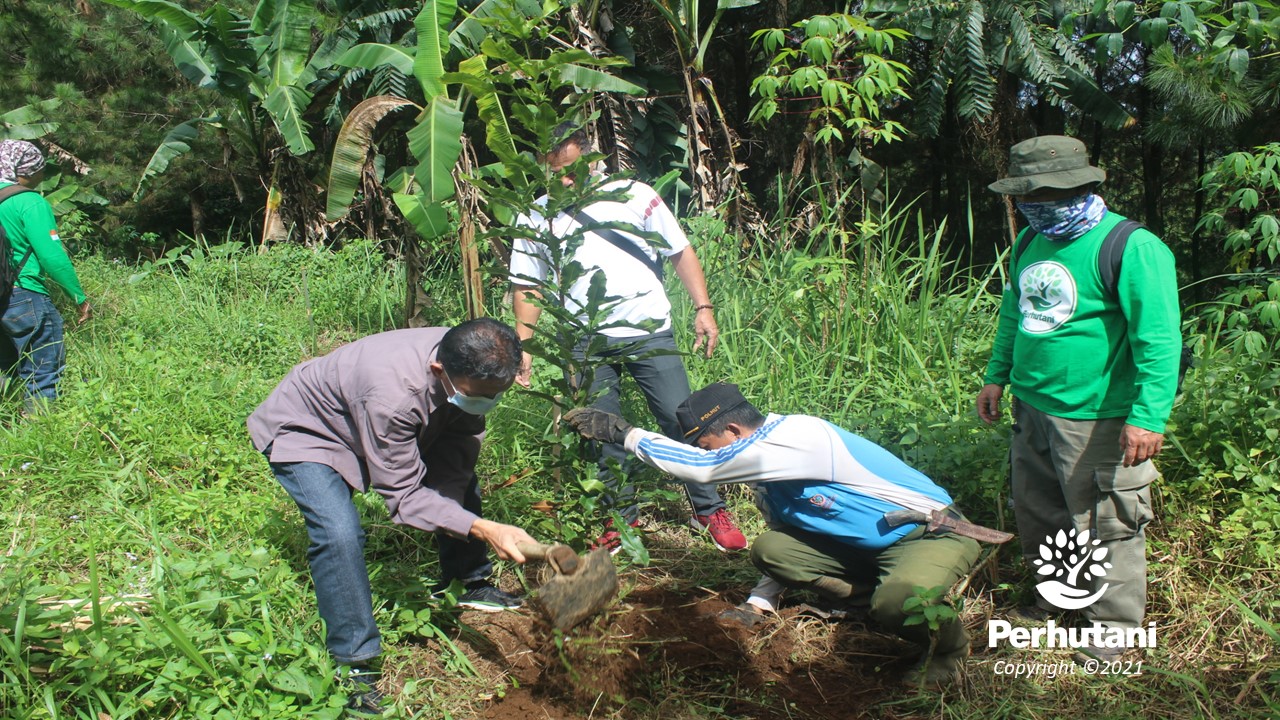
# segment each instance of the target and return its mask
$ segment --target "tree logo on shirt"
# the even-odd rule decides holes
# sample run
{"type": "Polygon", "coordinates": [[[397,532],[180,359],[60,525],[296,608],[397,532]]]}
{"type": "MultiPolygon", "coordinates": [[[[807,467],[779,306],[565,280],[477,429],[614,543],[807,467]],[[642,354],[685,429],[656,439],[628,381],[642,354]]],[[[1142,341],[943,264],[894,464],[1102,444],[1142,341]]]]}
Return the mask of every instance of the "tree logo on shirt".
{"type": "Polygon", "coordinates": [[[1039,549],[1039,557],[1034,560],[1037,575],[1052,577],[1037,584],[1036,589],[1045,600],[1062,610],[1078,610],[1095,603],[1109,587],[1109,583],[1104,583],[1092,595],[1088,590],[1094,578],[1102,578],[1113,565],[1105,560],[1109,550],[1101,545],[1101,540],[1091,537],[1088,530],[1078,533],[1073,529],[1069,531],[1059,530],[1056,536],[1046,536],[1039,549]]]}
{"type": "Polygon", "coordinates": [[[1068,320],[1074,312],[1077,298],[1074,280],[1065,267],[1057,262],[1035,262],[1019,274],[1019,309],[1022,314],[1022,329],[1027,333],[1040,334],[1054,330],[1068,320]]]}

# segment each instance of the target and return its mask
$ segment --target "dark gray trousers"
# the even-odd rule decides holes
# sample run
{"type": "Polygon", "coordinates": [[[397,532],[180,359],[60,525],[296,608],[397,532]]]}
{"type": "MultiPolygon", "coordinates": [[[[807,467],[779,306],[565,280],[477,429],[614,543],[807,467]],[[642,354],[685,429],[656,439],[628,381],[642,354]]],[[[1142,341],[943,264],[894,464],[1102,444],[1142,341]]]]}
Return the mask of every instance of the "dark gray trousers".
{"type": "MultiPolygon", "coordinates": [[[[625,338],[606,338],[607,346],[596,357],[606,362],[597,368],[590,382],[591,395],[603,391],[591,406],[622,417],[620,382],[623,370],[630,374],[642,393],[662,433],[675,440],[680,438],[675,408],[691,394],[686,370],[670,330],[649,335],[625,338]],[[645,355],[655,352],[662,353],[629,361],[622,360],[628,357],[645,355]]],[[[618,510],[623,519],[632,523],[638,516],[635,488],[631,478],[641,464],[629,457],[621,444],[604,444],[602,448],[599,479],[608,487],[604,500],[606,507],[618,510]],[[622,466],[626,477],[620,481],[606,465],[611,459],[622,466]]],[[[714,486],[684,482],[685,490],[695,513],[699,515],[709,515],[725,505],[714,486]]],[[[585,343],[578,348],[578,359],[582,358],[585,352],[585,343]]]]}

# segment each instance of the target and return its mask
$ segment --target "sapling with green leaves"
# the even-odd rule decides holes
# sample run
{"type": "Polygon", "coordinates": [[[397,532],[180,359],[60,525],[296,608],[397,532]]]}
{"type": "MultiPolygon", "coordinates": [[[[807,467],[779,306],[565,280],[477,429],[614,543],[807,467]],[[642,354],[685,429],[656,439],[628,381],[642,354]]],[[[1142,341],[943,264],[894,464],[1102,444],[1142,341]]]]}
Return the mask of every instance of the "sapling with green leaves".
{"type": "MultiPolygon", "coordinates": [[[[647,332],[658,330],[656,321],[631,324],[609,320],[611,312],[623,298],[607,294],[603,271],[585,267],[574,258],[590,230],[617,226],[659,247],[667,246],[660,236],[625,224],[588,222],[556,232],[546,220],[602,200],[626,201],[627,192],[615,185],[619,177],[605,178],[589,171],[604,156],[587,152],[566,167],[553,170],[546,160],[548,153],[595,117],[587,110],[593,97],[580,91],[584,73],[595,79],[589,85],[598,87],[601,73],[584,65],[606,66],[621,63],[620,59],[599,59],[577,50],[548,51],[548,39],[560,30],[554,26],[541,26],[538,32],[497,32],[482,43],[485,58],[504,62],[501,73],[473,63],[466,74],[454,75],[476,94],[492,134],[495,129],[507,130],[511,145],[498,154],[501,162],[468,177],[494,215],[508,223],[486,234],[506,242],[524,240],[542,249],[540,259],[548,269],[545,277],[516,274],[511,279],[529,290],[530,301],[550,318],[545,330],[524,342],[525,351],[559,370],[543,379],[546,388],[530,388],[529,392],[551,405],[557,418],[562,409],[590,404],[591,379],[602,364],[630,361],[632,356],[601,358],[606,342],[602,332],[623,326],[647,332]],[[506,117],[511,117],[522,131],[508,132],[506,117]]],[[[570,541],[586,538],[587,519],[596,514],[598,495],[606,489],[599,479],[594,448],[580,444],[575,434],[560,429],[558,422],[550,426],[542,440],[550,445],[551,470],[559,479],[560,497],[553,530],[570,541]]],[[[615,516],[615,526],[623,529],[624,543],[637,561],[647,562],[647,555],[625,522],[615,516]]]]}
{"type": "Polygon", "coordinates": [[[907,616],[902,625],[909,626],[924,624],[929,628],[930,638],[928,647],[918,673],[912,676],[921,687],[929,681],[929,670],[932,665],[938,641],[938,633],[944,624],[958,620],[958,613],[947,601],[948,588],[941,586],[930,588],[916,585],[913,589],[914,594],[903,601],[903,610],[907,616]]]}

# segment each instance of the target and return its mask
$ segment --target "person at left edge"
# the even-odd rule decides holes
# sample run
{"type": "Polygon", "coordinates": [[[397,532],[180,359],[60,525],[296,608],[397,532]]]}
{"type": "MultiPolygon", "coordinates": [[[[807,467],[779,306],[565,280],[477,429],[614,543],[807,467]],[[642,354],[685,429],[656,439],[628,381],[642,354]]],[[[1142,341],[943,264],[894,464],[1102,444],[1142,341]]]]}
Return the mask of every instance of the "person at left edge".
{"type": "MultiPolygon", "coordinates": [[[[3,355],[14,357],[17,377],[23,382],[26,413],[36,412],[57,397],[59,384],[65,368],[64,322],[49,296],[48,280],[62,288],[78,306],[78,323],[90,320],[92,309],[57,231],[51,204],[40,193],[20,191],[0,203],[0,220],[13,253],[13,267],[21,266],[6,307],[0,309],[0,327],[12,349],[3,355]]],[[[14,185],[33,190],[45,177],[45,157],[33,143],[17,140],[0,140],[0,192],[14,185]]]]}
{"type": "Polygon", "coordinates": [[[486,317],[448,328],[403,329],[369,336],[297,365],[246,421],[253,443],[265,455],[277,480],[299,505],[310,539],[308,557],[320,615],[326,625],[326,644],[335,661],[362,682],[355,684],[349,701],[375,711],[382,700],[376,688],[376,660],[381,650],[363,552],[365,535],[351,495],[373,489],[385,498],[393,522],[437,534],[443,583],[459,580],[467,588],[457,604],[468,608],[493,611],[518,607],[521,601],[490,584],[489,547],[501,558],[523,564],[525,558],[516,545],[534,540],[521,528],[484,519],[475,468],[485,428],[485,415],[511,385],[521,364],[521,345],[511,327],[486,317]]]}

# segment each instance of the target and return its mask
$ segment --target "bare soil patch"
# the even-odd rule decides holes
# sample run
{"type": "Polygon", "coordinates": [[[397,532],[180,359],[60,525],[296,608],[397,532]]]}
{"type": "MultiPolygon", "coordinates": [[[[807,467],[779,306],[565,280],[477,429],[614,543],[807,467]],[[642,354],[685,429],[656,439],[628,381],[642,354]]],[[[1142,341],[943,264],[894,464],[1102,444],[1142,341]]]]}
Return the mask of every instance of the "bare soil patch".
{"type": "Polygon", "coordinates": [[[719,613],[733,606],[730,600],[700,588],[684,589],[651,585],[642,576],[626,578],[634,584],[623,598],[600,615],[559,638],[533,610],[495,614],[467,613],[462,620],[471,629],[457,638],[489,690],[476,701],[472,717],[490,720],[575,720],[579,718],[714,717],[772,720],[885,717],[880,701],[903,694],[898,679],[913,664],[913,648],[897,639],[871,630],[863,620],[832,623],[804,616],[800,608],[791,608],[751,628],[717,619],[719,613]],[[689,707],[705,707],[706,713],[688,716],[689,707]]]}

